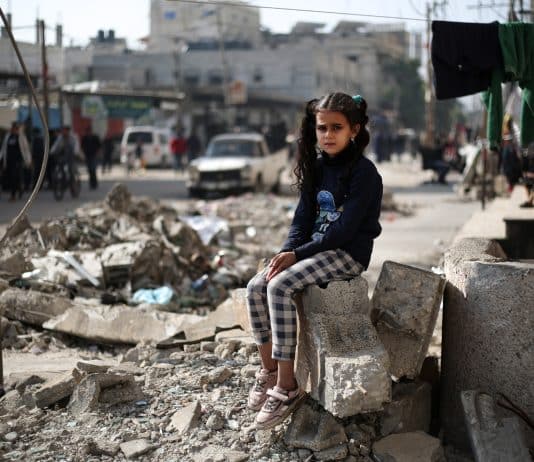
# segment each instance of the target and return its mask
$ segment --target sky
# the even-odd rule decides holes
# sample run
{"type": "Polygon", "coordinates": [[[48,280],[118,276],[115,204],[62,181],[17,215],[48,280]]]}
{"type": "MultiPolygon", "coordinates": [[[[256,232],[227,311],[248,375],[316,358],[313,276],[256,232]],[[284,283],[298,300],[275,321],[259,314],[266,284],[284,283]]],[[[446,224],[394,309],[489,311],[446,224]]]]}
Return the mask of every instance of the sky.
{"type": "MultiPolygon", "coordinates": [[[[140,48],[139,39],[148,35],[150,0],[0,0],[0,7],[5,13],[11,12],[13,16],[13,24],[15,39],[29,41],[35,41],[35,31],[34,24],[37,17],[45,20],[47,26],[52,27],[59,23],[63,24],[64,44],[86,45],[90,37],[94,37],[99,29],[114,29],[117,37],[125,37],[128,41],[128,46],[132,48],[140,48]]],[[[408,30],[425,30],[424,18],[426,2],[422,0],[290,0],[251,0],[252,5],[327,11],[350,13],[351,15],[268,10],[263,8],[260,12],[261,24],[274,32],[288,32],[296,21],[301,21],[325,23],[324,31],[329,31],[339,20],[348,20],[374,22],[405,22],[408,30]],[[406,18],[406,20],[365,16],[354,16],[355,14],[397,17],[406,18]]],[[[472,5],[485,4],[502,4],[503,2],[471,0],[449,0],[444,7],[437,9],[436,19],[477,22],[504,21],[506,16],[506,7],[491,7],[483,9],[467,8],[472,5]]],[[[53,42],[55,38],[54,30],[49,29],[47,33],[47,42],[53,42]]]]}

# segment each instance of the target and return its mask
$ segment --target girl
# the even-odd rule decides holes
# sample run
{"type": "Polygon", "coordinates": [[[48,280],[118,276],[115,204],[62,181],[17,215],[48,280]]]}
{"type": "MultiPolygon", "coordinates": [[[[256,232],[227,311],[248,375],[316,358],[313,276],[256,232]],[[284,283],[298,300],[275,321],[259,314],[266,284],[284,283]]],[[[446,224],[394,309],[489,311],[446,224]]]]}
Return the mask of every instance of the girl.
{"type": "Polygon", "coordinates": [[[291,414],[305,395],[296,382],[294,372],[294,361],[296,346],[296,308],[293,301],[294,294],[313,284],[325,285],[332,280],[346,280],[356,277],[368,266],[374,240],[381,232],[379,220],[382,192],[382,180],[373,163],[362,155],[369,141],[365,100],[359,95],[354,97],[337,92],[309,102],[301,125],[298,149],[298,161],[295,170],[300,197],[287,239],[280,252],[272,258],[267,268],[252,278],[247,287],[247,305],[250,315],[252,329],[260,354],[262,367],[249,394],[248,407],[259,412],[256,417],[256,428],[269,428],[278,424],[291,414]]]}

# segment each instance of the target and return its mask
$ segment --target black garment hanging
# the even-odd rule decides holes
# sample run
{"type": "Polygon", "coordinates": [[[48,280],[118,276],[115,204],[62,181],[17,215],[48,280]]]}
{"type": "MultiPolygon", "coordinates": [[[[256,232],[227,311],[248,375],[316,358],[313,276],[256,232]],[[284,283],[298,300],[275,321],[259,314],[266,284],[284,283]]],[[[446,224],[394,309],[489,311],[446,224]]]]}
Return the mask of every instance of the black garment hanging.
{"type": "Polygon", "coordinates": [[[503,62],[498,33],[498,22],[485,24],[439,21],[432,21],[432,37],[431,56],[435,77],[436,96],[438,100],[463,96],[487,90],[490,85],[492,72],[496,68],[503,68],[503,62]]]}

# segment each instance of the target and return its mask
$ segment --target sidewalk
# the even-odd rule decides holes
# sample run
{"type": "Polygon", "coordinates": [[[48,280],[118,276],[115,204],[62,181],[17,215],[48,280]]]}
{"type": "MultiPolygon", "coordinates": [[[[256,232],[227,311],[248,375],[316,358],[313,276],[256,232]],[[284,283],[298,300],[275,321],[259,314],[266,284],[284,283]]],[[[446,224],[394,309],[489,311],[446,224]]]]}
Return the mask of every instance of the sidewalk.
{"type": "Polygon", "coordinates": [[[527,199],[525,189],[521,186],[515,187],[511,196],[507,198],[499,197],[486,204],[486,209],[475,212],[471,218],[467,221],[455,237],[454,242],[466,237],[481,237],[501,240],[506,239],[506,230],[504,218],[527,219],[534,220],[534,209],[523,209],[518,206],[527,199]]]}

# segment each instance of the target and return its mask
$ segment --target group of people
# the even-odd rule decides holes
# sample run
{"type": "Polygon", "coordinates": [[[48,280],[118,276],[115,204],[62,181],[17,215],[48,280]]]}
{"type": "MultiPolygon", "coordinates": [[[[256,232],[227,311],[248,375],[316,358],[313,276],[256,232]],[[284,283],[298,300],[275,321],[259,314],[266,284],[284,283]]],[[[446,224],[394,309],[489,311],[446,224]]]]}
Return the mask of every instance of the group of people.
{"type": "Polygon", "coordinates": [[[527,196],[525,201],[519,205],[522,208],[530,208],[534,207],[534,142],[529,145],[522,155],[514,138],[514,128],[512,119],[508,114],[504,118],[503,126],[502,147],[500,153],[500,158],[501,168],[507,180],[509,193],[513,190],[516,185],[523,183],[525,187],[527,196]]]}
{"type": "MultiPolygon", "coordinates": [[[[13,122],[9,131],[4,137],[0,149],[0,176],[2,189],[8,189],[10,196],[8,201],[14,201],[22,197],[23,193],[36,185],[43,164],[45,148],[44,143],[44,138],[39,128],[34,126],[30,142],[24,132],[24,125],[17,122],[13,122]]],[[[102,142],[89,126],[79,142],[77,137],[72,132],[70,126],[64,125],[58,133],[50,131],[50,148],[45,177],[48,189],[52,189],[54,185],[54,167],[60,163],[66,163],[72,176],[76,165],[76,159],[84,158],[88,173],[90,189],[96,189],[98,185],[97,171],[98,159],[102,153],[102,172],[111,170],[112,163],[113,141],[108,137],[102,142]]]]}
{"type": "Polygon", "coordinates": [[[175,136],[171,139],[170,146],[170,150],[173,157],[173,162],[175,171],[183,171],[190,162],[199,156],[202,147],[200,139],[194,130],[190,134],[186,139],[183,129],[177,131],[175,136]]]}

